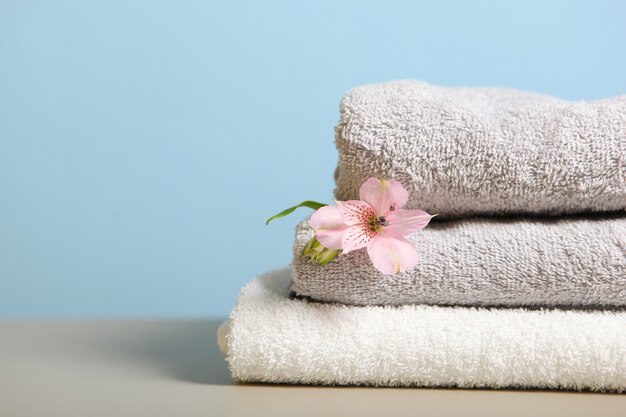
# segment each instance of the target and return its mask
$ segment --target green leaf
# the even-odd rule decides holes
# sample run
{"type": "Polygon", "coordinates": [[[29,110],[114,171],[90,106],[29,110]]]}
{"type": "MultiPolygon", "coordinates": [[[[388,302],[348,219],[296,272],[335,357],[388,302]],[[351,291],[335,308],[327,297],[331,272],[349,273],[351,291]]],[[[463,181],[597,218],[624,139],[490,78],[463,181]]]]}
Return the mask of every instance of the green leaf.
{"type": "Polygon", "coordinates": [[[300,207],[307,207],[316,210],[327,205],[325,204],[313,201],[307,200],[295,206],[289,208],[271,217],[266,221],[266,226],[272,221],[279,218],[286,216],[290,214],[300,207]]]}

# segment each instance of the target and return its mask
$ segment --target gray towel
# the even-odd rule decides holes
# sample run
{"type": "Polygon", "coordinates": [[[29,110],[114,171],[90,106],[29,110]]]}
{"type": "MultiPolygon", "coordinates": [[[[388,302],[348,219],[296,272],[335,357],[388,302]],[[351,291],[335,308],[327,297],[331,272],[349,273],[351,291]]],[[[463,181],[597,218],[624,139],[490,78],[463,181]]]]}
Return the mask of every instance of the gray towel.
{"type": "Polygon", "coordinates": [[[594,218],[570,218],[562,219],[547,217],[530,219],[470,219],[442,222],[433,222],[423,230],[408,237],[416,246],[422,258],[415,269],[393,276],[384,275],[374,268],[365,249],[339,256],[327,265],[321,266],[299,254],[314,233],[307,220],[298,224],[294,248],[292,289],[296,294],[310,297],[317,300],[358,305],[388,305],[417,304],[483,306],[626,306],[626,216],[621,214],[594,218]]]}
{"type": "Polygon", "coordinates": [[[339,152],[335,196],[339,200],[358,199],[359,186],[370,176],[401,181],[411,194],[407,207],[439,214],[443,217],[463,217],[475,214],[539,213],[550,214],[619,210],[626,207],[626,95],[609,99],[583,102],[571,102],[536,94],[493,88],[442,88],[415,81],[398,81],[360,87],[347,92],[341,103],[341,118],[336,130],[336,144],[339,152]]]}

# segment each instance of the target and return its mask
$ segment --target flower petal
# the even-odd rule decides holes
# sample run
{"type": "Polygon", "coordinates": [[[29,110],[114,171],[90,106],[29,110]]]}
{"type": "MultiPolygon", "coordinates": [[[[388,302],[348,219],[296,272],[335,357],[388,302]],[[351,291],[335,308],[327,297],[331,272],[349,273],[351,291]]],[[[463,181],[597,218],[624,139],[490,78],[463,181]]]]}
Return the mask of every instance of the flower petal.
{"type": "Polygon", "coordinates": [[[357,200],[350,200],[348,201],[337,201],[337,206],[345,224],[351,226],[361,224],[369,224],[375,216],[374,210],[365,202],[357,200]]]}
{"type": "Polygon", "coordinates": [[[344,225],[343,219],[339,210],[336,206],[329,205],[320,208],[314,212],[310,219],[310,223],[313,228],[318,229],[318,228],[331,229],[337,228],[344,225]]]}
{"type": "Polygon", "coordinates": [[[398,181],[392,180],[379,180],[372,177],[363,183],[360,189],[360,199],[366,202],[374,209],[376,216],[380,217],[386,214],[391,208],[396,209],[402,208],[407,203],[409,195],[408,191],[398,181]]]}
{"type": "Polygon", "coordinates": [[[410,242],[398,235],[386,232],[387,233],[378,234],[371,242],[366,249],[375,268],[386,275],[392,275],[412,269],[419,262],[419,255],[414,245],[410,242]]]}
{"type": "Polygon", "coordinates": [[[345,254],[358,249],[365,247],[377,236],[377,232],[370,226],[365,224],[358,224],[349,227],[343,236],[342,245],[343,253],[345,254]]]}
{"type": "Polygon", "coordinates": [[[421,210],[396,209],[396,210],[388,212],[385,217],[389,225],[385,229],[401,236],[406,236],[417,231],[421,230],[428,225],[433,216],[421,210]]]}
{"type": "Polygon", "coordinates": [[[349,229],[345,226],[340,229],[319,229],[314,233],[320,243],[326,248],[336,250],[343,249],[343,239],[346,232],[349,229]]]}
{"type": "Polygon", "coordinates": [[[319,242],[325,247],[329,249],[342,249],[342,239],[347,227],[344,223],[339,209],[335,206],[324,206],[319,209],[311,216],[310,221],[311,226],[315,228],[315,234],[319,242]]]}

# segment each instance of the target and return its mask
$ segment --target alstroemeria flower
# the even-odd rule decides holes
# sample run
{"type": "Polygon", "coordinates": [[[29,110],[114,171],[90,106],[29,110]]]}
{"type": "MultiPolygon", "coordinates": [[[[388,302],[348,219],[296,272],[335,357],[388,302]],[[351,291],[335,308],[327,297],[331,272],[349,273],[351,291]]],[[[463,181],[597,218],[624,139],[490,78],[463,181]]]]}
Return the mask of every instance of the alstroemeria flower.
{"type": "Polygon", "coordinates": [[[326,248],[340,250],[345,254],[358,249],[366,247],[373,265],[384,274],[392,275],[412,269],[419,262],[419,256],[415,246],[403,237],[423,229],[428,224],[433,216],[423,211],[403,209],[408,200],[408,191],[396,180],[380,180],[371,177],[360,187],[360,200],[336,201],[336,206],[325,206],[317,210],[310,219],[310,224],[314,227],[317,240],[326,248]]]}

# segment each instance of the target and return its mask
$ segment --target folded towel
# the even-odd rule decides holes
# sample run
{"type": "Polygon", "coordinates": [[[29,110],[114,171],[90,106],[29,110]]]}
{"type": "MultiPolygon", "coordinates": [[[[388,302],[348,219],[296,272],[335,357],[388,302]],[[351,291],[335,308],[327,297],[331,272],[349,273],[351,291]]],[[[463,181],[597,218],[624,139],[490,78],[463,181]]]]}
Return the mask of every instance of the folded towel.
{"type": "Polygon", "coordinates": [[[234,378],[241,382],[403,386],[512,387],[606,390],[626,391],[626,312],[505,309],[419,306],[387,307],[370,306],[361,307],[311,302],[289,297],[290,270],[281,270],[263,275],[245,286],[231,315],[229,328],[225,329],[227,359],[234,378]]]}
{"type": "Polygon", "coordinates": [[[300,223],[296,231],[293,265],[293,292],[319,300],[360,305],[384,305],[415,304],[504,306],[626,306],[626,214],[574,218],[470,219],[432,223],[423,230],[408,237],[416,246],[421,256],[416,269],[393,276],[386,276],[374,268],[365,249],[342,255],[323,267],[300,254],[314,233],[307,220],[300,223]]]}
{"type": "Polygon", "coordinates": [[[446,217],[463,217],[474,214],[531,213],[557,214],[590,211],[614,211],[626,208],[626,95],[609,99],[584,102],[570,102],[547,96],[495,88],[441,88],[415,81],[399,81],[360,87],[347,92],[341,103],[341,118],[336,130],[336,143],[339,153],[335,194],[338,200],[358,199],[359,186],[370,176],[398,180],[411,192],[408,208],[425,210],[446,217]]]}

